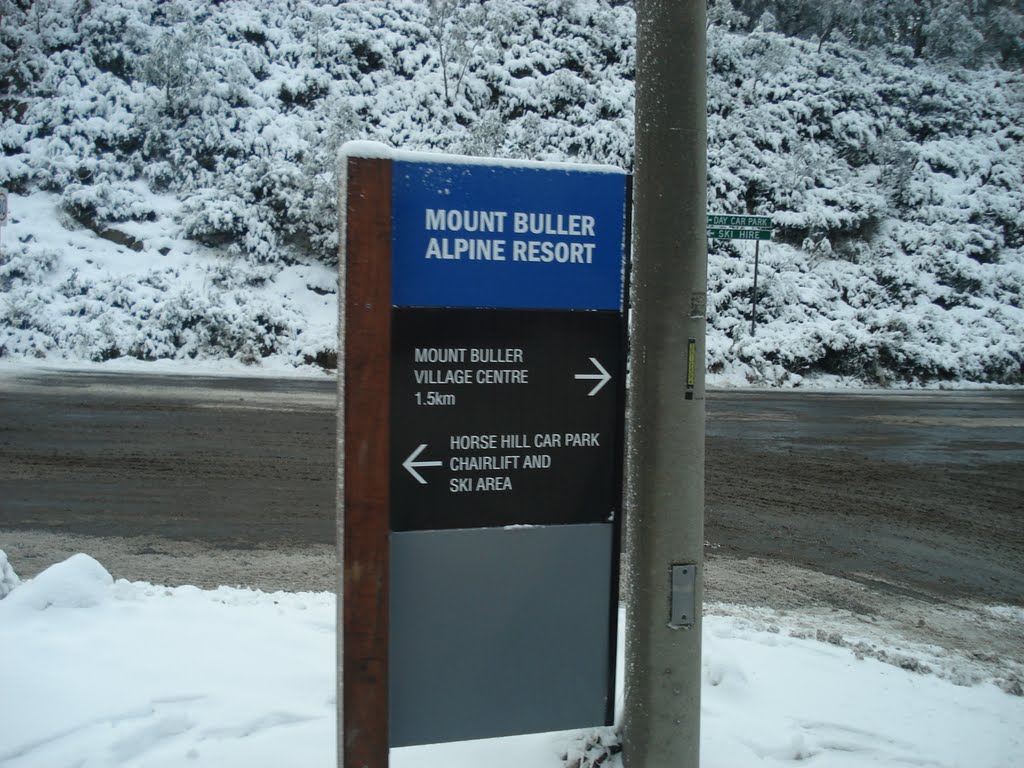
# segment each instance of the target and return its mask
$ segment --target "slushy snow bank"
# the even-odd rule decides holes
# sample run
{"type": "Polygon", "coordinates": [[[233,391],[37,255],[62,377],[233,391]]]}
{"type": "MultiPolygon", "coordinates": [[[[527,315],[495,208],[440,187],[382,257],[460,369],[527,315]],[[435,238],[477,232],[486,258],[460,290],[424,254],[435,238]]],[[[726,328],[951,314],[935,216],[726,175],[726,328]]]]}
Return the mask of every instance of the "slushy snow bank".
{"type": "Polygon", "coordinates": [[[5,552],[0,549],[0,600],[5,597],[16,587],[20,584],[20,580],[10,563],[5,552]]]}
{"type": "MultiPolygon", "coordinates": [[[[331,593],[267,593],[224,587],[213,590],[114,581],[97,561],[81,553],[17,586],[0,603],[0,669],[3,689],[17,697],[0,718],[0,764],[7,768],[143,765],[153,768],[189,766],[325,766],[335,766],[335,600],[331,593]]],[[[989,681],[966,686],[855,654],[851,649],[810,638],[737,607],[731,616],[720,606],[704,622],[702,767],[739,768],[807,760],[818,768],[871,768],[903,766],[1010,768],[1024,755],[1024,698],[1005,694],[989,681]]],[[[559,768],[615,738],[609,728],[393,750],[394,768],[559,768]]],[[[837,625],[828,630],[855,635],[856,628],[837,625]]],[[[618,755],[602,762],[608,768],[621,765],[618,755]]]]}
{"type": "Polygon", "coordinates": [[[10,592],[6,607],[20,606],[39,611],[51,608],[89,608],[101,604],[106,598],[113,579],[107,570],[93,558],[80,552],[65,561],[51,566],[16,590],[10,592]]]}

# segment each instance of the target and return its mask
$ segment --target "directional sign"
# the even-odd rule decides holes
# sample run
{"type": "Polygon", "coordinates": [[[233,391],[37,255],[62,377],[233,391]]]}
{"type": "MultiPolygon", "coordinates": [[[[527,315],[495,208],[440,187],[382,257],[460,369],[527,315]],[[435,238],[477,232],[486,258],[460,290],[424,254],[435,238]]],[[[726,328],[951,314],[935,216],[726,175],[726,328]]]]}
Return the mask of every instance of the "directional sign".
{"type": "Polygon", "coordinates": [[[707,226],[710,228],[742,228],[771,229],[773,226],[772,218],[768,216],[740,215],[714,214],[708,214],[707,219],[707,226]]]}
{"type": "Polygon", "coordinates": [[[772,236],[772,230],[768,229],[724,229],[726,228],[709,227],[707,230],[707,237],[714,239],[731,239],[754,240],[770,240],[772,236]]]}
{"type": "Polygon", "coordinates": [[[618,312],[579,312],[400,308],[393,310],[391,408],[392,427],[391,522],[394,531],[550,524],[603,523],[616,518],[620,507],[620,482],[614,469],[621,453],[623,325],[618,312]]]}
{"type": "Polygon", "coordinates": [[[578,380],[584,380],[593,379],[597,382],[588,394],[589,398],[593,396],[605,386],[612,378],[597,359],[590,357],[590,361],[594,367],[598,370],[598,374],[577,374],[573,377],[578,380]]]}
{"type": "Polygon", "coordinates": [[[419,445],[402,464],[403,468],[419,483],[424,485],[428,483],[416,469],[426,467],[443,466],[443,462],[439,461],[416,461],[420,454],[428,447],[426,443],[419,445]]]}
{"type": "Polygon", "coordinates": [[[384,766],[388,747],[611,724],[613,712],[625,386],[625,290],[629,179],[617,169],[420,155],[351,145],[345,150],[343,209],[344,351],[341,504],[342,580],[339,747],[344,765],[384,766]]]}
{"type": "Polygon", "coordinates": [[[561,167],[405,161],[393,162],[392,233],[391,522],[395,531],[610,521],[618,514],[622,389],[625,215],[624,177],[620,173],[582,172],[561,167]]]}

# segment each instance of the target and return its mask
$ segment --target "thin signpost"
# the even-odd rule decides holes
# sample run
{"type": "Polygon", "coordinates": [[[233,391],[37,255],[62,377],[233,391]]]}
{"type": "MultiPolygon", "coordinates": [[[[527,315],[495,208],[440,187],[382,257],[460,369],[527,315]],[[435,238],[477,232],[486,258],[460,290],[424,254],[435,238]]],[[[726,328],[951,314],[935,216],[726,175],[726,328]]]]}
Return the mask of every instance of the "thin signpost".
{"type": "Polygon", "coordinates": [[[751,330],[751,336],[756,335],[757,299],[758,295],[759,254],[759,241],[755,241],[754,270],[752,292],[751,330]]]}
{"type": "Polygon", "coordinates": [[[759,252],[760,240],[771,240],[773,224],[771,216],[717,214],[709,214],[707,218],[707,238],[715,239],[753,240],[755,244],[751,320],[751,335],[756,335],[757,298],[758,294],[759,252]]]}
{"type": "MultiPolygon", "coordinates": [[[[0,238],[2,238],[3,227],[7,224],[8,216],[8,192],[4,189],[0,189],[0,238]]],[[[2,240],[0,240],[0,253],[2,253],[2,240]]]]}

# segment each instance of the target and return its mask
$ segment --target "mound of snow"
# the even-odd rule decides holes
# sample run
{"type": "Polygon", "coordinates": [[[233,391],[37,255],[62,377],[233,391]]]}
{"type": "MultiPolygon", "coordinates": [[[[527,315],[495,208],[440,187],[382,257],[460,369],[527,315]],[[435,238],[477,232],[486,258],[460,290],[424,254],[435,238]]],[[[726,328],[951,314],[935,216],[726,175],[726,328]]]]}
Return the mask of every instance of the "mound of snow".
{"type": "Polygon", "coordinates": [[[34,578],[25,582],[5,600],[6,604],[17,605],[40,611],[50,608],[85,608],[99,605],[108,598],[113,579],[109,572],[97,561],[88,555],[80,553],[51,566],[34,578]]]}
{"type": "Polygon", "coordinates": [[[0,600],[5,597],[16,587],[20,584],[20,580],[10,563],[5,552],[0,549],[0,600]]]}

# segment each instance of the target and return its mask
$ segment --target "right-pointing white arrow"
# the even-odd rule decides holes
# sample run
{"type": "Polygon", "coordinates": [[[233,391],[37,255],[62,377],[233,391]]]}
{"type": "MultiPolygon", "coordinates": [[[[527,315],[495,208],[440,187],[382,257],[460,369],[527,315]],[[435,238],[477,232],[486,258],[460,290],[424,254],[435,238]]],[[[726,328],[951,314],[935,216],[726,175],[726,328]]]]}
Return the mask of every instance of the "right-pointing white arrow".
{"type": "Polygon", "coordinates": [[[578,380],[597,380],[597,382],[588,394],[588,396],[594,396],[612,377],[595,358],[591,357],[589,359],[599,372],[596,374],[576,374],[574,378],[578,380]]]}
{"type": "Polygon", "coordinates": [[[420,484],[427,484],[427,481],[415,469],[419,467],[438,466],[443,466],[443,461],[416,461],[416,459],[428,445],[426,444],[420,444],[407,458],[402,465],[420,484]]]}

